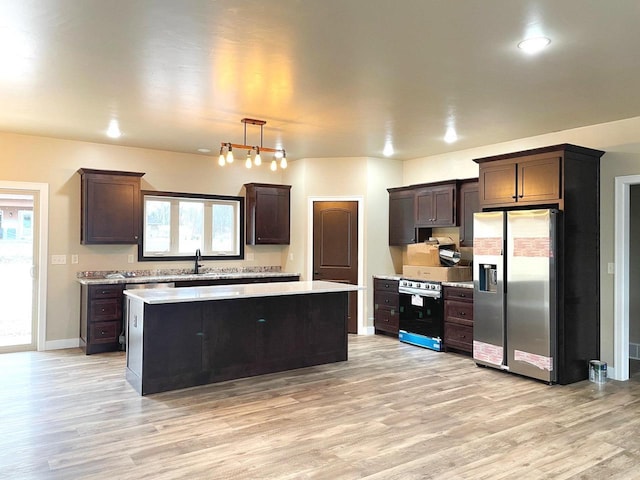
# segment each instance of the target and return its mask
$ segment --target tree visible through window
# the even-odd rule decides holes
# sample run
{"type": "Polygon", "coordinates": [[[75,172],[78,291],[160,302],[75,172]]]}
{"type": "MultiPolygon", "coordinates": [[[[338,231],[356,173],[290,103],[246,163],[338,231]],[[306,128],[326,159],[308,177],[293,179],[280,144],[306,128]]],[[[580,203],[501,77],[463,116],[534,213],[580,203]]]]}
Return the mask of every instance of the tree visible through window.
{"type": "Polygon", "coordinates": [[[192,258],[198,248],[204,258],[215,259],[244,258],[244,198],[240,197],[157,192],[145,191],[143,195],[143,240],[139,250],[140,260],[175,259],[192,258]]]}

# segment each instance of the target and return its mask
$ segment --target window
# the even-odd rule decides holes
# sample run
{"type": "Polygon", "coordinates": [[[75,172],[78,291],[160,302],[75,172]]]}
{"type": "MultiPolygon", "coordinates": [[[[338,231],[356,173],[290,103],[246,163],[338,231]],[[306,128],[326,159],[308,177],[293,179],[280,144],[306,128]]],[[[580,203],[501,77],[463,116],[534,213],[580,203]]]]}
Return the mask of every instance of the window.
{"type": "Polygon", "coordinates": [[[192,259],[199,248],[204,259],[244,259],[244,197],[143,191],[143,237],[139,249],[139,260],[177,260],[192,259]]]}

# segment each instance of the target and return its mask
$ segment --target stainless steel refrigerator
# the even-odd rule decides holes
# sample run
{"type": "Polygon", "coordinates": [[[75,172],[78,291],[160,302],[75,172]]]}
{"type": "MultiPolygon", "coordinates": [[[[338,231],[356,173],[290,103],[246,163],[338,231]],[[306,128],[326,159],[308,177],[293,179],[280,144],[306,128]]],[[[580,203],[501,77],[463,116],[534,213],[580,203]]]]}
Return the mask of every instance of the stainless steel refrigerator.
{"type": "Polygon", "coordinates": [[[493,367],[552,383],[557,382],[557,324],[558,320],[557,289],[558,265],[557,225],[560,212],[552,209],[483,212],[474,214],[474,326],[473,357],[477,364],[493,367]]]}

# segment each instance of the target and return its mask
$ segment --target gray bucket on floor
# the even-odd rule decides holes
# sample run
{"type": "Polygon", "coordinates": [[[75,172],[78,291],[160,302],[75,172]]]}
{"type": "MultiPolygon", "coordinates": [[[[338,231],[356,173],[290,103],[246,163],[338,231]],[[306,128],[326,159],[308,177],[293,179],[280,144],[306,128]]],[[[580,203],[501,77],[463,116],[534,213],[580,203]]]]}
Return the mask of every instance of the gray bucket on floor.
{"type": "Polygon", "coordinates": [[[607,363],[597,360],[591,360],[589,363],[589,381],[596,383],[601,384],[606,382],[607,372],[607,363]]]}

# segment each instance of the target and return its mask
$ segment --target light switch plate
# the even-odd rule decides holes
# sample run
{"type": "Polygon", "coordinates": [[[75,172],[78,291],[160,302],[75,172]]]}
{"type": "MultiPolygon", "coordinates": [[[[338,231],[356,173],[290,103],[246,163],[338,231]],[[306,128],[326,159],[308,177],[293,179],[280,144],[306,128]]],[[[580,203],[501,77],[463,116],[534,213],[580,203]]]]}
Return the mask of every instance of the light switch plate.
{"type": "Polygon", "coordinates": [[[66,256],[67,255],[51,255],[51,264],[56,265],[62,265],[67,263],[66,256]]]}
{"type": "Polygon", "coordinates": [[[135,255],[129,254],[127,258],[127,262],[130,263],[134,263],[134,256],[135,255]]]}
{"type": "Polygon", "coordinates": [[[249,261],[253,261],[254,259],[254,254],[252,253],[247,253],[246,258],[249,261]]]}
{"type": "Polygon", "coordinates": [[[72,254],[71,257],[71,263],[74,264],[78,264],[79,261],[78,256],[77,254],[72,254]]]}

